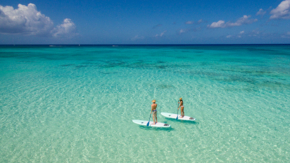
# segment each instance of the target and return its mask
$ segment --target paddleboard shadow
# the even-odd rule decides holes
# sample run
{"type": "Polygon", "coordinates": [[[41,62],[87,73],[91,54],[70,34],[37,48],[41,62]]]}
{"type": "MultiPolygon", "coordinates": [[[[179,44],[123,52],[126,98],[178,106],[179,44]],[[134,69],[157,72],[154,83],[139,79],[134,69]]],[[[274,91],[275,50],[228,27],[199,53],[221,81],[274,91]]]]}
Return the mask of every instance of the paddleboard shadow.
{"type": "Polygon", "coordinates": [[[171,127],[169,128],[158,128],[143,126],[139,126],[140,129],[144,130],[148,130],[161,131],[172,131],[175,129],[171,127]]]}
{"type": "Polygon", "coordinates": [[[163,129],[167,130],[171,130],[171,125],[170,125],[166,123],[159,122],[155,125],[151,125],[154,123],[152,122],[150,122],[149,126],[147,126],[148,122],[149,121],[139,120],[133,120],[132,119],[133,123],[138,124],[141,128],[145,128],[146,130],[149,129],[151,130],[151,128],[157,130],[165,130],[163,129]]]}
{"type": "Polygon", "coordinates": [[[176,122],[180,123],[193,124],[199,124],[199,122],[193,121],[179,121],[174,119],[166,118],[165,116],[165,119],[169,121],[173,122],[177,123],[176,122]]]}
{"type": "Polygon", "coordinates": [[[140,120],[133,120],[132,119],[133,123],[143,126],[157,128],[170,128],[171,126],[169,124],[165,123],[159,122],[155,124],[152,123],[154,122],[150,122],[150,124],[148,121],[140,120]],[[150,126],[147,126],[148,125],[150,126]]]}

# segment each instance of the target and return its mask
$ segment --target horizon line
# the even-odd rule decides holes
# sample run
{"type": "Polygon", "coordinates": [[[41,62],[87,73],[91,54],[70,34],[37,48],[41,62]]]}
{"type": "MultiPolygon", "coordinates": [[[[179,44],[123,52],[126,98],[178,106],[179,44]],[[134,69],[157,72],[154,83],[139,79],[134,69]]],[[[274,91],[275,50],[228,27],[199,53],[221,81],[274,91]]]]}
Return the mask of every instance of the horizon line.
{"type": "Polygon", "coordinates": [[[50,47],[57,46],[215,46],[220,45],[220,46],[224,45],[229,46],[234,45],[232,46],[239,45],[290,45],[290,43],[286,44],[286,43],[281,44],[277,43],[271,43],[271,44],[264,43],[262,44],[0,44],[0,46],[52,46],[50,47]]]}

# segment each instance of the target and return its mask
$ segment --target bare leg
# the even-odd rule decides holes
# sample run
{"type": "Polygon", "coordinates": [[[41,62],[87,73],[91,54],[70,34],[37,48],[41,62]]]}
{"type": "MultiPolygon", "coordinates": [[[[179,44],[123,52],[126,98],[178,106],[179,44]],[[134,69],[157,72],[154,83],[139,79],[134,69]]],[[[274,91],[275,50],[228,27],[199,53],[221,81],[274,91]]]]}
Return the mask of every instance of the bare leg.
{"type": "Polygon", "coordinates": [[[155,125],[155,113],[153,113],[153,120],[154,124],[151,125],[155,125]]]}
{"type": "Polygon", "coordinates": [[[181,107],[181,116],[184,117],[184,107],[181,107]]]}

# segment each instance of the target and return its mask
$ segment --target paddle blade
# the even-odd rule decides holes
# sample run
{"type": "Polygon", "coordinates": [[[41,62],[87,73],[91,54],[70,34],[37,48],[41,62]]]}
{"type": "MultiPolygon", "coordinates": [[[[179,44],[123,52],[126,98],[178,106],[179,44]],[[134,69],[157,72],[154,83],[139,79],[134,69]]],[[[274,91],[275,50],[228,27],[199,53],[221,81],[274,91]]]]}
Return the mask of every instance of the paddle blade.
{"type": "Polygon", "coordinates": [[[178,116],[177,114],[176,120],[178,120],[178,116]]]}
{"type": "Polygon", "coordinates": [[[151,114],[150,112],[149,120],[147,124],[147,126],[149,126],[151,115],[151,114]]]}

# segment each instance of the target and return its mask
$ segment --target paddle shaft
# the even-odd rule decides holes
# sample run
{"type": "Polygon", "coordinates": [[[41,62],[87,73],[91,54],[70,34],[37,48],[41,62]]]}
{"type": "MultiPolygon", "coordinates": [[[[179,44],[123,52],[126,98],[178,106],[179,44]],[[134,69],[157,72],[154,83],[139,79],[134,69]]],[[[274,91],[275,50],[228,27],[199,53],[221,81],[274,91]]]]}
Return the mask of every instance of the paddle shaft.
{"type": "MultiPolygon", "coordinates": [[[[178,113],[179,107],[179,103],[178,104],[177,115],[176,120],[178,120],[178,113]]],[[[179,100],[177,101],[179,102],[179,100]]]]}
{"type": "Polygon", "coordinates": [[[148,124],[147,122],[147,126],[149,126],[151,115],[150,113],[148,124]]]}

